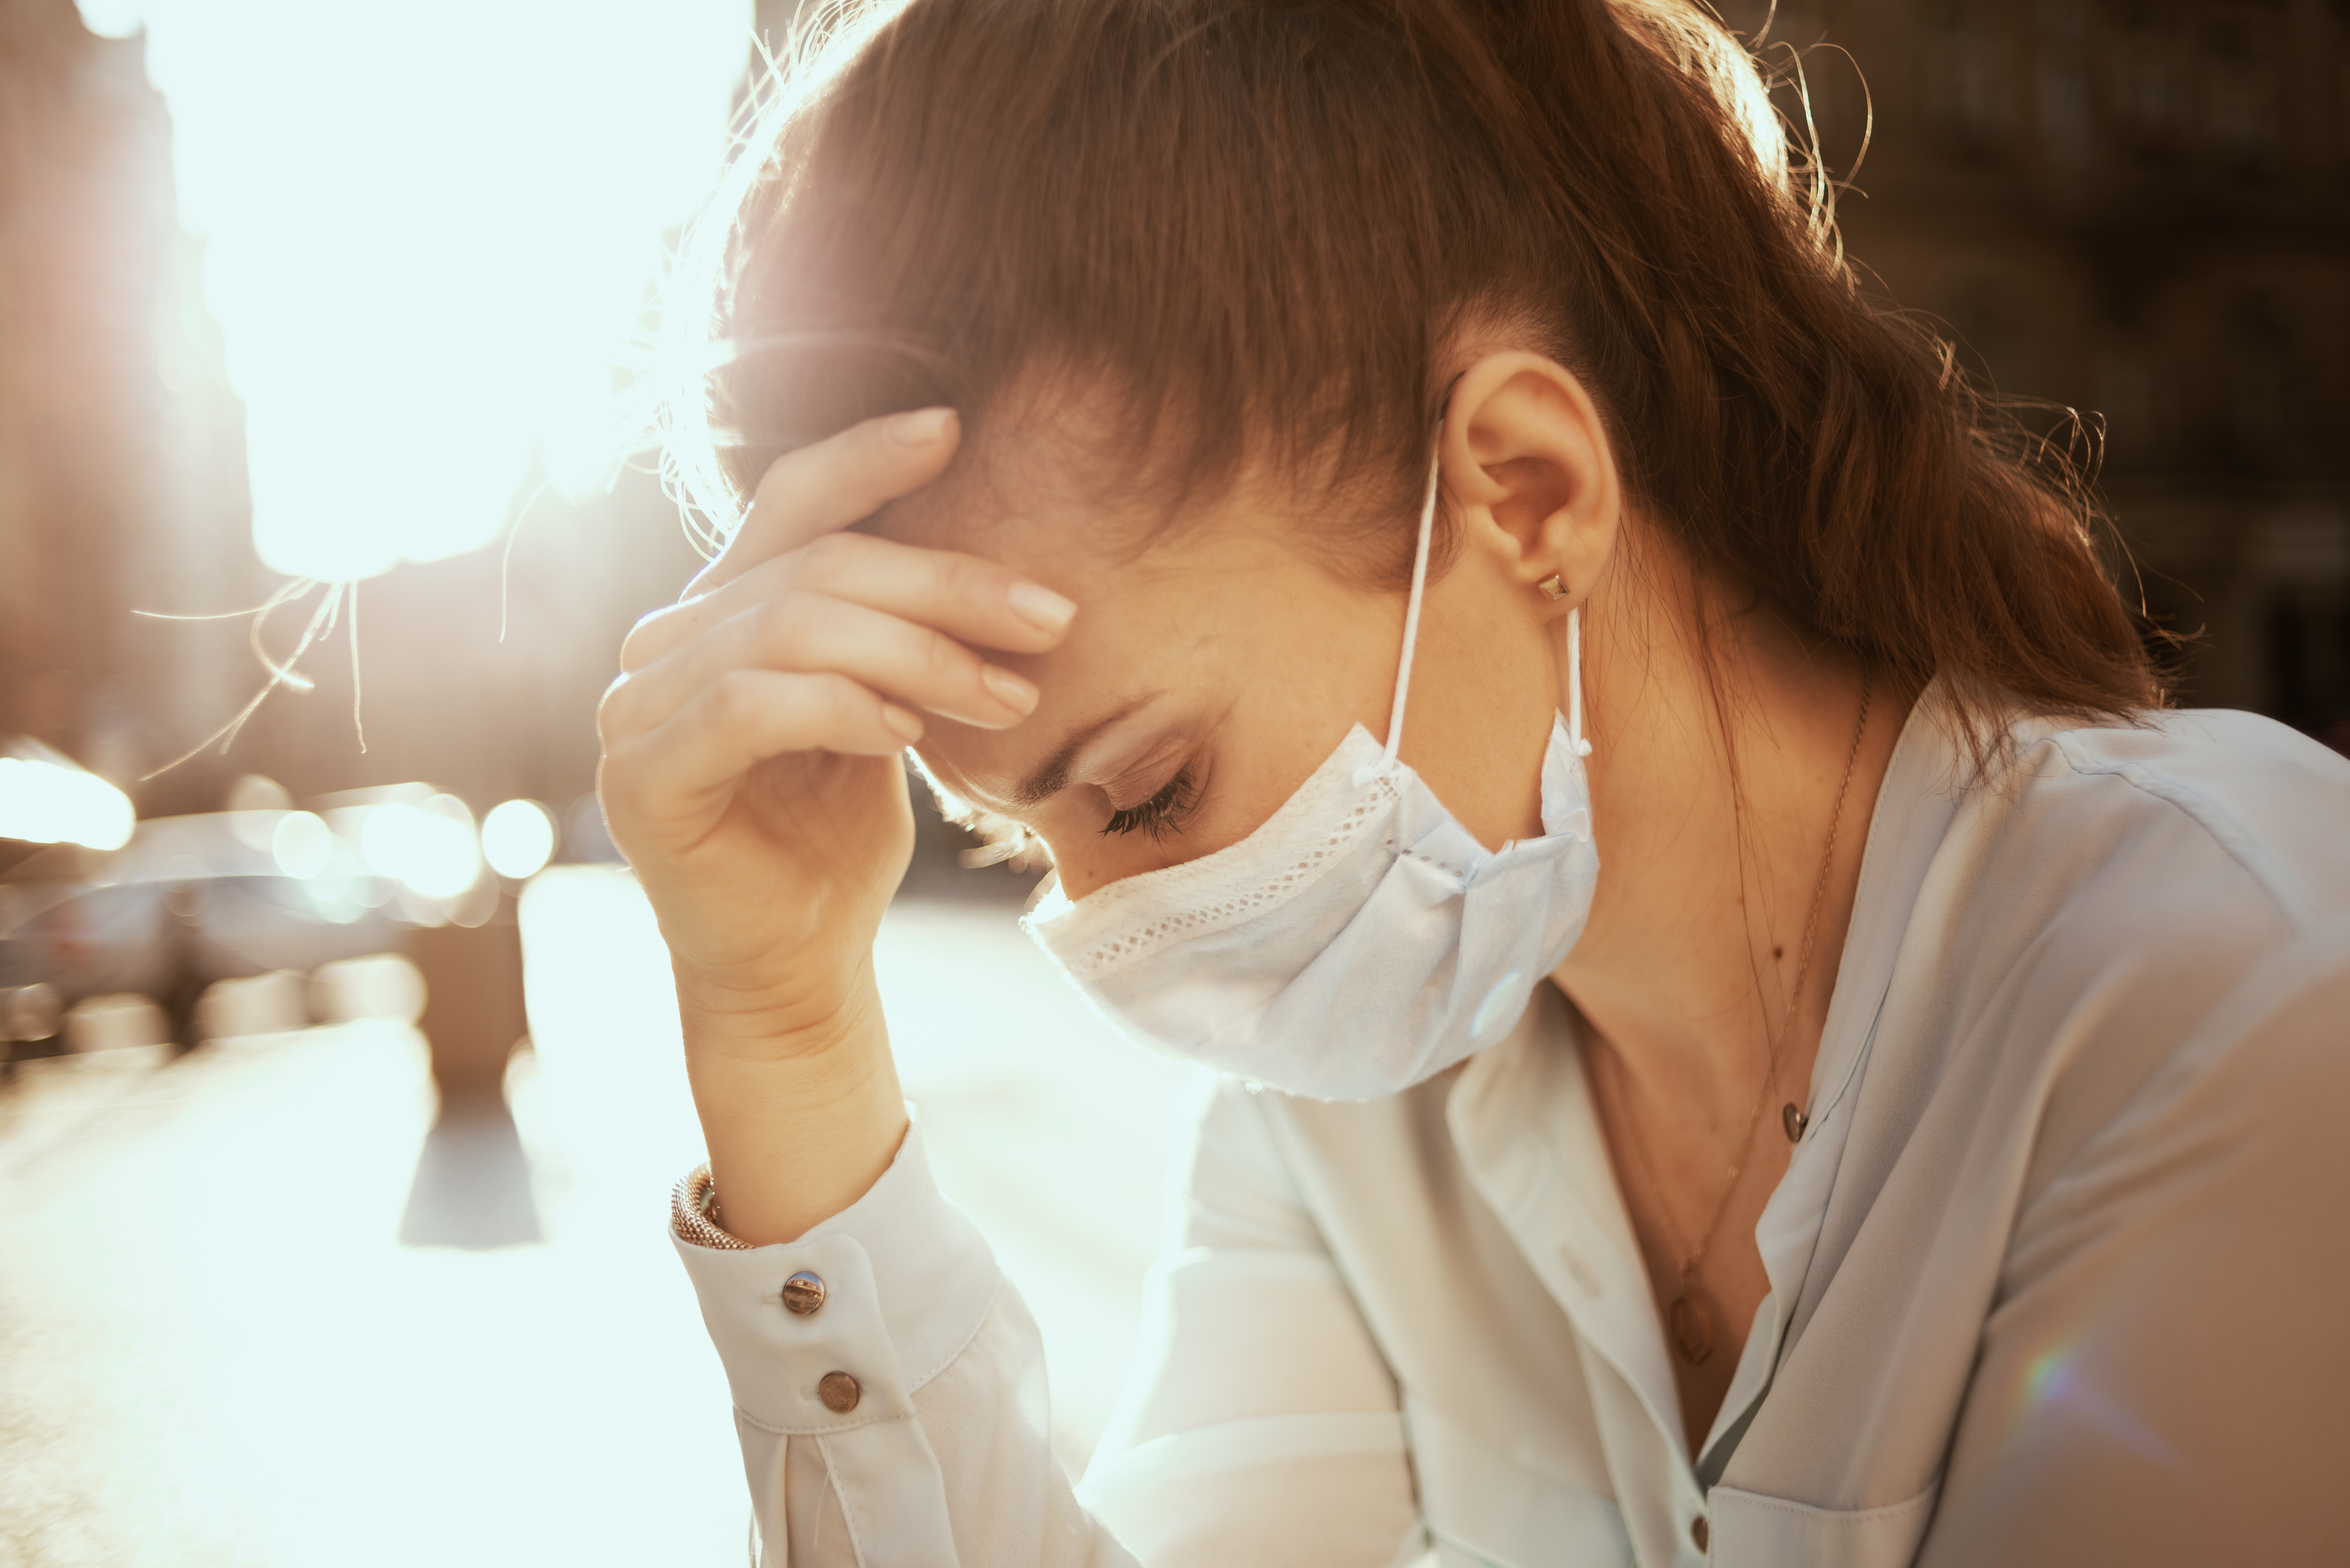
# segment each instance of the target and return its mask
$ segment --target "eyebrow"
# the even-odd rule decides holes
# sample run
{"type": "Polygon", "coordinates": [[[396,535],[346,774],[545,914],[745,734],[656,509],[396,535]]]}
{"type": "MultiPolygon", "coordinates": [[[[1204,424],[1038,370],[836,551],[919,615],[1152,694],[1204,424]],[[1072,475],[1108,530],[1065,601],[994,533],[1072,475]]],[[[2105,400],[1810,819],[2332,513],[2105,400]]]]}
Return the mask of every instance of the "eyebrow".
{"type": "Polygon", "coordinates": [[[1138,698],[1083,727],[1069,732],[1059,747],[1013,792],[1013,803],[1024,808],[1038,805],[1065,788],[1077,754],[1100,733],[1157,699],[1163,693],[1154,691],[1138,698]]]}

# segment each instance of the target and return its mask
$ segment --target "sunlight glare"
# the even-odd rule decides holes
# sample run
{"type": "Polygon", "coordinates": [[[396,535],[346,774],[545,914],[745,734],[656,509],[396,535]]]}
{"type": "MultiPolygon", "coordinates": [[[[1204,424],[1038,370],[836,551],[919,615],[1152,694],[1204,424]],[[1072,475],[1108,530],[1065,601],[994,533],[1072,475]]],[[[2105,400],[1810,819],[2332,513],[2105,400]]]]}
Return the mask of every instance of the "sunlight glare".
{"type": "Polygon", "coordinates": [[[0,837],[38,844],[72,843],[109,852],[129,842],[135,826],[135,814],[130,798],[102,777],[70,765],[35,758],[0,755],[0,837]]]}
{"type": "Polygon", "coordinates": [[[121,34],[143,10],[151,75],[172,113],[182,222],[206,243],[205,292],[225,334],[229,379],[247,403],[255,539],[265,563],[284,574],[344,581],[476,548],[497,537],[537,462],[567,494],[601,488],[618,455],[597,421],[609,407],[613,371],[659,272],[662,242],[715,184],[729,96],[749,57],[752,11],[746,0],[430,0],[395,8],[325,0],[84,0],[91,24],[121,34]]]}

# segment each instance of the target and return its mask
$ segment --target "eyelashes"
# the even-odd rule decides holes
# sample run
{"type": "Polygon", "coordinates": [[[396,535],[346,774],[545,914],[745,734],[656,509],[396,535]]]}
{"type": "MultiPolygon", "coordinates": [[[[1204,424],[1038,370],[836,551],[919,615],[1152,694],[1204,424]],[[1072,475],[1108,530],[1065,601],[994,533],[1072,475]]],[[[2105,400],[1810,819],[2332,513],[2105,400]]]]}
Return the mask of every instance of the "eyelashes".
{"type": "Polygon", "coordinates": [[[1134,806],[1112,810],[1100,831],[1105,836],[1143,833],[1155,839],[1178,831],[1197,803],[1198,791],[1194,774],[1188,765],[1149,799],[1134,806]]]}

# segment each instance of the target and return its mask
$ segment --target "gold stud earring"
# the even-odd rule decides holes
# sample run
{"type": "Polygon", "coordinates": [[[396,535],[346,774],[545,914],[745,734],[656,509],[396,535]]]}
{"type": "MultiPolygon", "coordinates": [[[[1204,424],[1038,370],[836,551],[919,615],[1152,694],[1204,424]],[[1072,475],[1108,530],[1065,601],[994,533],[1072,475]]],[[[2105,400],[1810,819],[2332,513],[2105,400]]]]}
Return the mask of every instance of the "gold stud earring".
{"type": "Polygon", "coordinates": [[[1570,591],[1560,574],[1555,574],[1536,585],[1550,601],[1555,601],[1567,596],[1570,591]]]}

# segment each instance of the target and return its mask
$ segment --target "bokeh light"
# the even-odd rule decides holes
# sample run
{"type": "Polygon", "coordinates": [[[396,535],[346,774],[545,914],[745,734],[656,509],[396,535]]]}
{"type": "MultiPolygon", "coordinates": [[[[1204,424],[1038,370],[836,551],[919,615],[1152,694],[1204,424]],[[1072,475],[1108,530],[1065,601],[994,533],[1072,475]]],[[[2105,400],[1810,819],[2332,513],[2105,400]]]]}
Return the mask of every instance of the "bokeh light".
{"type": "Polygon", "coordinates": [[[0,756],[0,837],[42,844],[72,843],[100,850],[117,849],[129,841],[135,827],[135,810],[127,795],[101,777],[62,763],[36,758],[0,756]]]}
{"type": "Polygon", "coordinates": [[[523,799],[507,800],[491,810],[484,819],[481,835],[483,854],[494,871],[513,880],[525,880],[546,866],[555,849],[555,827],[551,814],[537,802],[523,799]]]}
{"type": "Polygon", "coordinates": [[[269,846],[275,862],[285,876],[306,880],[322,874],[332,861],[335,837],[322,818],[308,811],[291,811],[280,817],[272,831],[269,846]]]}
{"type": "Polygon", "coordinates": [[[429,898],[451,899],[471,888],[481,874],[481,859],[472,816],[463,802],[449,794],[437,794],[420,805],[391,803],[369,808],[359,831],[359,848],[369,867],[378,874],[396,879],[413,891],[429,898]]]}
{"type": "Polygon", "coordinates": [[[255,538],[265,563],[288,575],[345,581],[475,548],[498,535],[537,461],[558,489],[577,495],[601,486],[618,456],[612,372],[660,271],[663,241],[712,188],[723,147],[728,99],[751,54],[749,0],[424,0],[392,10],[340,0],[86,0],[92,27],[119,36],[144,25],[150,73],[172,111],[182,223],[205,242],[205,299],[224,330],[229,379],[246,402],[255,538]]]}

